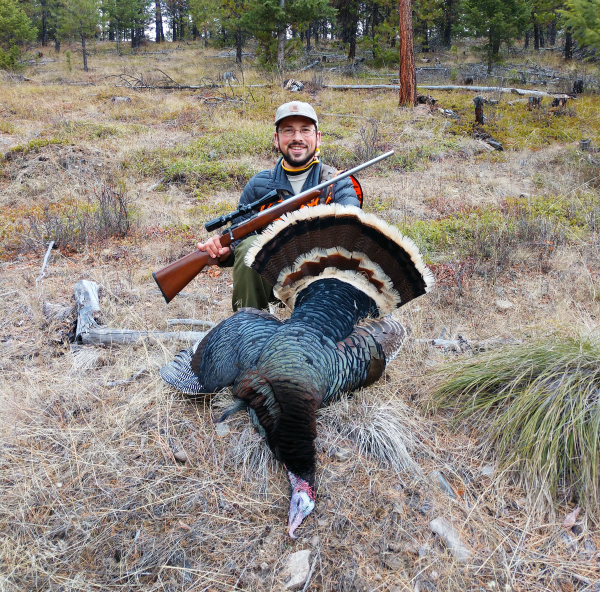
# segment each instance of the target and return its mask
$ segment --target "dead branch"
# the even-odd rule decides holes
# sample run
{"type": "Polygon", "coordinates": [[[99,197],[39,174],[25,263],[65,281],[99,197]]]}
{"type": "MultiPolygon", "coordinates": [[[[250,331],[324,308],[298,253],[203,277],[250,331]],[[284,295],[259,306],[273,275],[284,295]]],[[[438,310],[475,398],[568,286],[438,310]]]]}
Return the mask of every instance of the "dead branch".
{"type": "Polygon", "coordinates": [[[40,274],[36,279],[36,284],[42,279],[46,276],[45,270],[49,261],[52,249],[54,245],[54,241],[50,241],[45,255],[43,261],[42,267],[40,273],[40,274]]]}
{"type": "Polygon", "coordinates": [[[113,329],[100,327],[97,321],[101,312],[99,301],[99,286],[94,282],[87,280],[81,280],[75,284],[74,289],[75,302],[78,312],[77,327],[75,335],[76,342],[86,345],[95,345],[132,344],[144,339],[154,339],[158,341],[179,341],[192,342],[200,340],[205,336],[206,332],[185,331],[181,332],[139,331],[124,329],[113,329]]]}

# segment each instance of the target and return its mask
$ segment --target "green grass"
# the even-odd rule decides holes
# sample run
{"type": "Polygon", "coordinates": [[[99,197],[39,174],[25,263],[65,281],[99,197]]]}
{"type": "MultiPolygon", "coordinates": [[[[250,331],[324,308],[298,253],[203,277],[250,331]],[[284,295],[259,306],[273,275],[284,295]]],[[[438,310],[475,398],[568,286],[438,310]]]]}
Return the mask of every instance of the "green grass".
{"type": "Polygon", "coordinates": [[[24,156],[30,153],[36,153],[42,148],[51,145],[64,145],[70,143],[66,139],[59,137],[53,137],[49,138],[41,138],[32,140],[25,144],[20,144],[11,148],[4,156],[5,160],[10,160],[15,157],[20,156],[24,156]]]}
{"type": "Polygon", "coordinates": [[[507,201],[502,209],[487,207],[466,209],[436,220],[417,220],[400,229],[414,239],[427,259],[433,261],[445,256],[453,257],[502,260],[509,256],[516,245],[545,244],[552,247],[581,238],[593,230],[591,226],[599,206],[597,197],[591,194],[582,197],[568,196],[537,196],[526,199],[514,199],[507,201]]]}
{"type": "Polygon", "coordinates": [[[165,183],[180,182],[193,187],[206,187],[226,189],[243,187],[248,180],[259,171],[248,164],[239,161],[240,156],[255,155],[267,156],[272,153],[271,138],[267,131],[262,129],[258,132],[242,131],[235,134],[226,133],[203,136],[187,145],[171,148],[150,150],[144,149],[136,152],[123,161],[123,167],[145,176],[161,176],[165,183]]]}
{"type": "Polygon", "coordinates": [[[600,501],[600,343],[591,337],[568,338],[557,336],[552,339],[504,349],[445,366],[437,372],[441,380],[433,395],[436,408],[453,410],[458,420],[464,420],[481,430],[485,441],[493,445],[501,467],[516,467],[527,475],[532,485],[548,487],[554,495],[561,484],[578,493],[581,502],[595,509],[600,501]]]}
{"type": "MultiPolygon", "coordinates": [[[[484,112],[488,120],[481,128],[503,143],[506,150],[540,149],[554,143],[573,143],[585,138],[590,138],[596,147],[600,139],[600,121],[596,114],[600,105],[600,99],[595,96],[585,96],[569,101],[567,108],[560,110],[550,109],[550,98],[544,97],[541,109],[529,111],[525,103],[519,102],[509,105],[516,98],[503,95],[497,105],[484,105],[484,112]]],[[[473,130],[474,120],[474,108],[471,96],[456,94],[443,100],[444,106],[453,110],[460,115],[460,119],[454,120],[449,124],[449,132],[461,136],[470,136],[473,130]]]]}

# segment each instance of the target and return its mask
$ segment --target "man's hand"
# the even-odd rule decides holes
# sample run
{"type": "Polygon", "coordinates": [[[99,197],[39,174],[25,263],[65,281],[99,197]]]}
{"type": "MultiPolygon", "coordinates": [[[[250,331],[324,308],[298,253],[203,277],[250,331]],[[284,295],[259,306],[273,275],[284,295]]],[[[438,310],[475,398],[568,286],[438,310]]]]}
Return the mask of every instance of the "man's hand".
{"type": "Polygon", "coordinates": [[[207,252],[212,258],[218,258],[222,261],[225,261],[229,256],[232,250],[228,247],[222,247],[219,236],[215,235],[209,239],[204,243],[198,242],[197,247],[199,250],[207,252]]]}

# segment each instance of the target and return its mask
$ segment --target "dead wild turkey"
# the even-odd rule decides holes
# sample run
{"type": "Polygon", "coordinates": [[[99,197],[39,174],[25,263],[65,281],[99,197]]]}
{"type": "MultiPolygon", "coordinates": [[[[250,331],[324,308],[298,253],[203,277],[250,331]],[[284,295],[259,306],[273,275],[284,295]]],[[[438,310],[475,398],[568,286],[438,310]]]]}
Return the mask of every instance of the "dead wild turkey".
{"type": "Polygon", "coordinates": [[[316,409],[343,394],[371,384],[381,377],[387,363],[396,355],[407,334],[399,321],[381,317],[428,291],[433,282],[431,272],[425,267],[414,243],[381,220],[354,207],[323,205],[299,210],[275,222],[257,238],[244,262],[273,284],[275,293],[293,312],[284,323],[269,313],[249,308],[242,309],[216,327],[197,345],[181,352],[160,373],[165,381],[191,396],[216,392],[230,385],[238,402],[225,412],[221,420],[242,409],[247,409],[274,454],[286,467],[292,490],[288,522],[290,536],[315,506],[316,438],[316,409]]]}

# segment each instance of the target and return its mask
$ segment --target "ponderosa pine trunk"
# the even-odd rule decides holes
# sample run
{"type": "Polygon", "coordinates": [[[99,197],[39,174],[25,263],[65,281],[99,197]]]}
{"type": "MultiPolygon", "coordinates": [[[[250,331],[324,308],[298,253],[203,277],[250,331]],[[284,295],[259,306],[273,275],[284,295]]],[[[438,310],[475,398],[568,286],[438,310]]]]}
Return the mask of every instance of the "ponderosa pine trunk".
{"type": "Polygon", "coordinates": [[[82,34],[81,38],[82,42],[82,49],[84,65],[84,72],[88,72],[87,58],[85,38],[85,35],[82,34]]]}
{"type": "Polygon", "coordinates": [[[155,39],[156,43],[160,43],[165,41],[163,28],[162,15],[162,11],[161,7],[160,0],[155,0],[155,4],[156,8],[155,13],[155,26],[156,32],[155,39]]]}
{"type": "Polygon", "coordinates": [[[550,24],[548,28],[548,42],[551,47],[555,46],[556,40],[556,35],[557,23],[556,19],[553,19],[550,24]]]}
{"type": "Polygon", "coordinates": [[[399,102],[400,106],[414,106],[416,102],[417,91],[416,90],[416,78],[414,49],[411,0],[399,0],[399,22],[400,44],[400,68],[399,75],[400,83],[399,102]]]}
{"type": "Polygon", "coordinates": [[[241,64],[243,55],[242,48],[242,33],[241,26],[238,25],[236,32],[236,63],[241,64]]]}
{"type": "MultiPolygon", "coordinates": [[[[286,29],[285,24],[281,23],[279,27],[277,35],[278,40],[277,47],[277,67],[280,73],[283,73],[284,68],[285,46],[285,37],[286,29]]],[[[279,8],[283,11],[285,4],[285,0],[279,0],[279,8]]]]}
{"type": "Polygon", "coordinates": [[[42,36],[41,42],[42,46],[46,47],[48,42],[47,25],[47,17],[46,4],[46,0],[42,0],[40,4],[42,8],[42,12],[41,17],[42,25],[41,38],[42,36]]]}
{"type": "Polygon", "coordinates": [[[565,34],[565,45],[564,54],[565,60],[570,61],[573,56],[573,47],[572,34],[570,28],[568,28],[565,34]]]}

